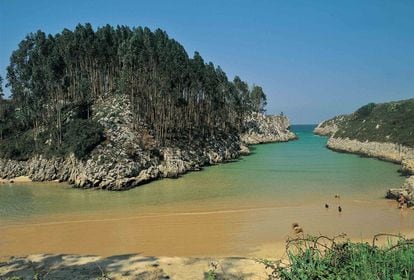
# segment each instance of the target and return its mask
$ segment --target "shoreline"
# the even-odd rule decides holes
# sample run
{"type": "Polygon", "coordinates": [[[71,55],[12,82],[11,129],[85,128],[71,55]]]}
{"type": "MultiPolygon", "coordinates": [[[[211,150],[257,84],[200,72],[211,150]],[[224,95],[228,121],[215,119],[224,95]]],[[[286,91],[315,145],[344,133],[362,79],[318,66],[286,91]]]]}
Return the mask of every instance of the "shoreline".
{"type": "MultiPolygon", "coordinates": [[[[202,171],[204,167],[212,166],[220,164],[225,164],[233,162],[238,160],[242,157],[250,155],[251,151],[250,147],[254,145],[260,145],[276,143],[284,143],[297,140],[298,138],[294,133],[290,132],[284,137],[280,139],[268,140],[263,140],[262,142],[246,143],[242,143],[238,156],[235,157],[225,158],[202,165],[192,168],[180,170],[176,173],[172,174],[172,176],[161,176],[146,178],[141,182],[136,185],[123,189],[115,189],[115,191],[122,191],[131,189],[133,187],[149,183],[153,181],[158,180],[165,178],[178,178],[190,172],[195,172],[202,171]]],[[[75,188],[84,188],[77,186],[76,182],[72,182],[69,180],[52,179],[38,180],[34,180],[28,175],[19,175],[21,176],[12,177],[0,178],[0,184],[27,183],[66,183],[75,188]]],[[[13,160],[2,160],[5,162],[10,162],[13,160]]],[[[133,179],[135,178],[124,178],[124,180],[133,179]]],[[[101,189],[97,188],[91,187],[91,189],[101,189]]],[[[41,155],[39,158],[42,161],[41,155]]],[[[55,159],[51,159],[52,162],[55,159]]],[[[1,164],[2,159],[0,159],[1,164]]]]}
{"type": "Polygon", "coordinates": [[[395,163],[400,165],[402,173],[409,175],[414,175],[414,148],[409,147],[393,143],[366,142],[362,142],[357,140],[352,139],[344,139],[340,138],[330,137],[327,143],[327,147],[332,150],[342,152],[356,154],[389,162],[395,163]]]}
{"type": "Polygon", "coordinates": [[[130,119],[128,113],[130,109],[127,100],[113,100],[109,98],[97,107],[102,112],[96,116],[101,124],[105,129],[106,140],[92,150],[87,159],[77,159],[73,153],[62,157],[45,158],[41,155],[34,155],[26,161],[22,161],[0,158],[0,178],[7,178],[9,182],[20,176],[26,176],[33,181],[47,182],[52,181],[67,182],[77,188],[101,189],[115,191],[127,190],[152,181],[164,178],[176,178],[188,172],[201,170],[205,166],[213,165],[237,159],[249,153],[247,145],[272,142],[286,142],[297,138],[293,132],[289,131],[290,123],[286,116],[266,116],[255,112],[245,120],[243,133],[233,133],[213,135],[207,138],[196,138],[191,142],[177,141],[166,147],[151,138],[148,130],[136,131],[130,125],[130,119]],[[149,136],[152,142],[146,144],[140,143],[149,136]],[[118,104],[128,104],[123,106],[118,104]]]}

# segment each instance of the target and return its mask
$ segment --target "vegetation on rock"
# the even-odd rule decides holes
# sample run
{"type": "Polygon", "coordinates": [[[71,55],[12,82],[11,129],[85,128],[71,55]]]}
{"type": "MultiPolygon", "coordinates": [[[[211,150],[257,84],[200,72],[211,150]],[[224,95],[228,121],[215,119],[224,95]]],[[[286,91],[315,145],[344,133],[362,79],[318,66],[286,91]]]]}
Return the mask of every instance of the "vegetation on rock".
{"type": "Polygon", "coordinates": [[[346,138],[358,140],[362,142],[368,141],[371,142],[386,142],[395,143],[411,147],[414,147],[414,99],[378,104],[370,103],[360,108],[355,112],[347,116],[336,117],[321,124],[318,129],[323,129],[323,127],[333,125],[333,121],[337,127],[334,132],[334,137],[339,138],[346,138]]]}
{"type": "Polygon", "coordinates": [[[103,127],[93,119],[95,103],[110,96],[119,95],[126,96],[132,112],[132,127],[137,130],[144,126],[161,146],[167,146],[178,137],[188,143],[197,138],[211,137],[217,134],[233,134],[241,132],[244,117],[252,112],[263,112],[266,104],[266,97],[261,87],[254,85],[250,87],[237,76],[230,82],[222,69],[204,61],[197,51],[193,57],[189,57],[183,46],[168,36],[166,32],[159,29],[152,32],[149,28],[120,26],[114,27],[107,25],[94,30],[90,24],[78,25],[73,31],[66,29],[55,35],[48,35],[41,31],[27,35],[12,54],[7,72],[8,85],[11,89],[11,100],[6,100],[0,93],[0,157],[20,160],[29,158],[36,154],[42,154],[48,156],[61,156],[73,151],[78,158],[83,158],[104,139],[103,127]]]}

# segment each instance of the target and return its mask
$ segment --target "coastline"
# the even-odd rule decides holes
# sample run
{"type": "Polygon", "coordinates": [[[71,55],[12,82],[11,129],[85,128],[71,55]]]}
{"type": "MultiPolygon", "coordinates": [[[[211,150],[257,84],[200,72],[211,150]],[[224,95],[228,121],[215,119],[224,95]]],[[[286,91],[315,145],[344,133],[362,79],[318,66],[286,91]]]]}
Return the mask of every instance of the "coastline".
{"type": "MultiPolygon", "coordinates": [[[[82,279],[80,273],[86,273],[85,279],[100,277],[102,273],[96,264],[97,263],[110,279],[132,279],[142,277],[168,276],[173,279],[205,279],[206,274],[211,270],[211,262],[219,264],[218,272],[222,273],[222,266],[227,276],[235,275],[245,279],[266,279],[266,277],[256,277],[251,275],[264,275],[264,269],[262,265],[255,262],[256,257],[262,257],[276,259],[282,256],[278,252],[283,253],[284,243],[282,239],[279,245],[274,242],[265,243],[250,253],[237,255],[237,253],[218,256],[200,255],[200,257],[189,257],[185,255],[178,257],[166,257],[163,253],[159,254],[151,252],[146,253],[142,248],[120,252],[113,252],[109,257],[99,253],[98,257],[87,255],[90,253],[95,255],[97,252],[80,252],[64,250],[51,251],[48,249],[31,251],[35,253],[52,253],[47,255],[35,255],[26,251],[30,256],[11,259],[8,265],[0,266],[5,268],[17,267],[19,272],[34,273],[34,268],[41,273],[49,273],[48,275],[57,277],[63,273],[69,273],[69,275],[76,275],[78,279],[82,279]],[[138,255],[133,252],[144,252],[138,255]],[[253,270],[246,271],[247,267],[253,270]]],[[[108,233],[106,229],[111,228],[116,232],[116,227],[122,227],[126,224],[136,224],[137,228],[143,225],[148,225],[146,221],[131,222],[129,219],[125,224],[121,223],[109,225],[104,223],[96,232],[103,237],[102,241],[112,243],[108,237],[116,235],[108,233]]],[[[337,218],[345,218],[352,213],[346,196],[341,192],[344,209],[344,213],[329,212],[338,224],[344,224],[343,220],[337,218]]],[[[320,225],[321,219],[313,221],[309,220],[303,223],[299,220],[300,225],[304,228],[305,233],[314,233],[316,228],[321,229],[320,225]],[[309,228],[312,224],[314,229],[309,228]]],[[[79,238],[72,237],[74,241],[89,236],[96,240],[98,235],[88,230],[77,230],[73,228],[69,230],[63,228],[62,232],[79,232],[79,238]]],[[[379,203],[385,206],[387,213],[392,207],[395,214],[393,220],[398,221],[399,214],[406,214],[396,209],[392,203],[383,200],[379,203]]],[[[280,227],[286,228],[286,232],[291,232],[290,225],[297,220],[290,217],[283,227],[280,219],[271,219],[280,227]]],[[[172,217],[167,216],[164,223],[158,221],[151,216],[147,220],[155,223],[159,232],[167,232],[157,226],[170,221],[172,217]]],[[[162,242],[163,238],[157,236],[156,232],[151,232],[154,242],[162,242]]],[[[223,233],[223,228],[210,224],[212,231],[223,233]]],[[[369,218],[379,217],[384,221],[384,216],[375,208],[373,212],[378,213],[378,217],[368,214],[369,218]]],[[[354,235],[351,240],[366,242],[372,242],[370,238],[363,240],[354,235]]],[[[323,205],[324,201],[319,201],[316,206],[318,210],[325,212],[323,205]]],[[[45,232],[64,238],[61,234],[46,228],[45,232]]],[[[218,245],[221,244],[210,234],[208,238],[218,245]]],[[[360,223],[371,227],[368,219],[360,223]]],[[[361,205],[360,209],[366,212],[366,206],[358,201],[361,205]]],[[[201,220],[197,216],[189,215],[185,217],[194,217],[194,221],[201,220]]],[[[136,236],[140,234],[137,230],[130,230],[136,236]]],[[[91,228],[91,222],[85,222],[85,226],[91,228]]],[[[325,222],[334,228],[336,223],[325,222]]],[[[216,217],[210,216],[209,220],[216,221],[216,217]]],[[[128,236],[122,235],[123,240],[129,240],[128,236]]],[[[45,242],[54,243],[49,237],[45,242]]],[[[37,237],[41,231],[35,230],[37,237]]],[[[356,210],[358,216],[362,213],[356,210]]],[[[21,256],[16,251],[15,256],[21,256]]],[[[199,233],[192,233],[197,237],[199,233]]],[[[269,215],[264,213],[268,220],[269,215]]],[[[171,230],[167,234],[171,236],[171,230]]],[[[15,237],[15,233],[9,235],[15,237]]],[[[27,274],[30,278],[33,274],[27,274]]],[[[191,238],[185,241],[190,242],[191,238]]],[[[0,271],[0,275],[5,273],[0,271]]],[[[209,224],[204,222],[200,224],[209,224]]],[[[45,241],[37,243],[41,244],[45,241]]]]}
{"type": "Polygon", "coordinates": [[[11,183],[54,182],[67,182],[75,187],[82,188],[92,188],[114,190],[124,190],[159,179],[166,178],[176,178],[189,172],[202,170],[203,167],[228,162],[250,154],[249,146],[252,145],[285,142],[296,140],[297,136],[293,133],[289,131],[283,135],[262,135],[258,134],[242,136],[243,142],[235,142],[239,147],[238,151],[233,148],[205,151],[201,152],[204,156],[198,155],[193,151],[185,151],[167,148],[163,152],[164,161],[159,166],[152,166],[147,169],[140,172],[138,176],[132,177],[118,178],[115,183],[104,187],[96,185],[103,181],[96,182],[91,185],[88,184],[89,178],[79,170],[83,169],[88,169],[88,161],[86,163],[76,159],[73,155],[66,159],[47,159],[40,156],[33,158],[26,162],[0,159],[0,184],[11,183]],[[188,154],[194,155],[194,159],[189,158],[188,154]],[[75,174],[80,172],[80,177],[75,174]]]}
{"type": "Polygon", "coordinates": [[[327,147],[332,150],[351,153],[358,154],[374,158],[399,164],[401,164],[401,172],[408,174],[414,174],[414,148],[412,148],[398,144],[392,143],[366,142],[362,142],[357,140],[345,139],[340,138],[330,137],[327,143],[327,147]]]}
{"type": "Polygon", "coordinates": [[[52,181],[67,182],[77,188],[88,188],[118,191],[125,190],[162,178],[176,178],[190,171],[199,171],[205,166],[213,165],[233,160],[249,153],[248,145],[271,142],[284,142],[296,139],[296,135],[289,131],[290,123],[286,116],[268,116],[258,113],[252,113],[244,122],[244,131],[241,135],[229,133],[220,132],[207,138],[196,138],[189,142],[184,139],[175,141],[168,146],[163,146],[157,142],[145,126],[138,131],[131,126],[132,120],[132,111],[126,97],[114,96],[95,104],[95,118],[105,129],[106,140],[94,148],[87,159],[78,159],[72,154],[63,158],[46,158],[40,155],[35,156],[25,161],[0,159],[0,178],[11,180],[16,177],[25,176],[32,180],[41,182],[52,181]]]}

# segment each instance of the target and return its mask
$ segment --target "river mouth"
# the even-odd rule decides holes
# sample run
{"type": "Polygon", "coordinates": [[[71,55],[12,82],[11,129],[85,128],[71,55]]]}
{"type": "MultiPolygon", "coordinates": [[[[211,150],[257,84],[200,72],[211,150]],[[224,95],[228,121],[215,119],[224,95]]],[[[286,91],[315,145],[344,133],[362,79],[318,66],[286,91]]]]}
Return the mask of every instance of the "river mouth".
{"type": "Polygon", "coordinates": [[[312,135],[313,126],[293,126],[293,131],[298,134],[299,140],[286,143],[278,143],[254,146],[252,155],[231,163],[209,167],[200,172],[190,173],[178,179],[165,179],[125,192],[110,192],[73,189],[61,184],[43,183],[0,185],[0,251],[2,256],[44,253],[89,254],[106,256],[132,253],[159,256],[246,256],[269,257],[281,248],[287,237],[295,235],[290,228],[293,222],[299,223],[307,234],[335,235],[345,233],[354,240],[365,240],[380,232],[412,234],[414,225],[414,214],[412,210],[399,211],[395,202],[383,199],[386,189],[400,186],[404,179],[397,174],[398,165],[348,154],[335,153],[325,148],[326,138],[312,135]],[[338,206],[342,207],[343,212],[338,212],[338,206]],[[340,194],[340,198],[334,198],[335,194],[340,194]]]}

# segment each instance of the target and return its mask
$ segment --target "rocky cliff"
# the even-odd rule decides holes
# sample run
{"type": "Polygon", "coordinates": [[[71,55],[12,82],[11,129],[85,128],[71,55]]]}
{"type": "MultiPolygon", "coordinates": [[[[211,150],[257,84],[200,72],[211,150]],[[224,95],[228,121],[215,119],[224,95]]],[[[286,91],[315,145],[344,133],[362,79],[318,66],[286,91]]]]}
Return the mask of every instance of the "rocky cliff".
{"type": "Polygon", "coordinates": [[[132,129],[132,113],[126,97],[120,96],[115,96],[98,102],[94,106],[94,111],[93,119],[100,123],[104,128],[106,140],[97,146],[85,160],[81,160],[72,155],[65,158],[47,158],[40,156],[33,157],[26,161],[21,161],[0,159],[0,178],[12,178],[20,176],[27,176],[34,181],[49,181],[53,180],[66,181],[79,188],[92,188],[112,190],[125,190],[155,179],[178,176],[189,171],[199,170],[204,166],[231,160],[249,152],[246,145],[267,142],[287,141],[294,138],[294,134],[288,130],[290,121],[285,117],[269,117],[258,114],[252,115],[246,122],[246,132],[241,138],[239,135],[219,133],[206,139],[194,139],[190,142],[177,140],[174,145],[162,146],[152,137],[151,132],[143,123],[139,129],[132,129]]]}
{"type": "Polygon", "coordinates": [[[248,145],[252,144],[256,144],[274,142],[284,142],[296,139],[296,135],[292,132],[289,131],[290,124],[289,119],[285,116],[267,116],[263,114],[256,113],[252,113],[244,122],[244,131],[241,135],[242,142],[248,145]]]}

